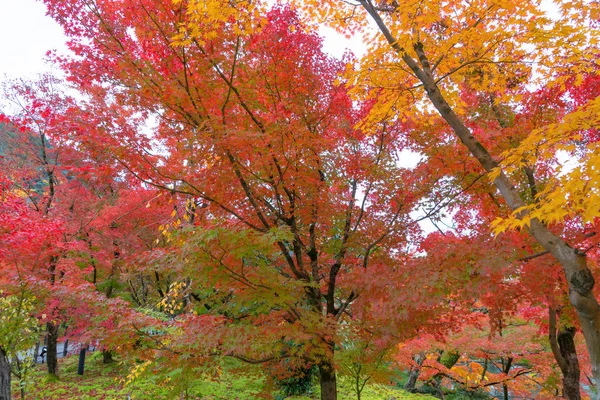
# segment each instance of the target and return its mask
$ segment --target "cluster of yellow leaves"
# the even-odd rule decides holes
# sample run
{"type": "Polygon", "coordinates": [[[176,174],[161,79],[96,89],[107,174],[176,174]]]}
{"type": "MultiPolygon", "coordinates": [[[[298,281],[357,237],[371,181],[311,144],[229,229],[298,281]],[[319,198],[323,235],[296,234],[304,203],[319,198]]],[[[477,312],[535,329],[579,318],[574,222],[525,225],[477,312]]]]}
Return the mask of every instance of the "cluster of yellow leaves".
{"type": "Polygon", "coordinates": [[[368,118],[373,121],[380,120],[383,114],[413,115],[432,110],[423,90],[418,89],[420,83],[401,59],[402,54],[393,50],[361,5],[369,3],[373,4],[386,27],[404,53],[418,61],[415,45],[420,44],[433,70],[433,74],[445,97],[457,114],[462,114],[466,106],[460,99],[459,88],[464,84],[483,93],[491,93],[503,103],[518,101],[521,93],[515,89],[526,83],[544,82],[564,69],[580,68],[581,73],[590,65],[591,52],[584,50],[597,46],[596,38],[587,27],[595,7],[587,1],[562,1],[556,7],[563,18],[556,18],[557,11],[547,12],[547,6],[538,0],[475,0],[466,2],[453,0],[407,1],[382,0],[356,3],[339,0],[298,0],[294,3],[312,19],[329,24],[339,32],[349,35],[361,34],[368,45],[367,53],[360,61],[360,67],[347,73],[347,78],[357,96],[376,96],[377,105],[368,118]]]}
{"type": "MultiPolygon", "coordinates": [[[[369,48],[358,69],[347,70],[347,78],[354,88],[354,95],[375,99],[377,104],[363,123],[363,129],[390,114],[401,116],[419,114],[425,119],[432,110],[424,91],[417,89],[420,83],[400,58],[405,54],[420,61],[415,46],[420,46],[446,99],[458,115],[469,112],[458,93],[463,84],[480,93],[490,93],[502,104],[519,104],[521,95],[519,89],[525,84],[545,83],[552,78],[556,86],[563,86],[574,74],[580,77],[594,69],[595,52],[588,50],[598,48],[598,35],[588,23],[598,15],[597,3],[581,0],[555,2],[551,11],[540,0],[476,0],[465,2],[451,0],[403,1],[400,6],[393,0],[370,1],[402,51],[394,51],[378,28],[368,22],[369,18],[363,8],[340,0],[310,1],[296,3],[308,12],[310,17],[328,23],[343,33],[360,32],[368,38],[369,48]]],[[[597,143],[583,143],[580,132],[600,126],[600,100],[596,100],[570,114],[559,123],[535,131],[515,150],[504,155],[503,167],[509,174],[540,159],[553,160],[556,153],[574,155],[575,146],[581,155],[574,169],[556,167],[556,177],[541,189],[536,203],[515,211],[511,218],[495,221],[495,231],[527,226],[534,217],[551,224],[577,214],[587,223],[600,214],[600,196],[598,184],[598,170],[600,163],[597,143]]]]}
{"type": "MultiPolygon", "coordinates": [[[[593,141],[586,141],[582,133],[590,129],[598,129],[600,125],[600,96],[582,107],[567,115],[561,122],[544,127],[533,132],[516,148],[504,153],[501,168],[507,173],[513,173],[526,166],[532,166],[543,160],[550,160],[559,152],[572,158],[571,163],[576,165],[569,168],[557,165],[555,178],[546,184],[539,193],[534,203],[514,211],[511,218],[499,218],[493,223],[496,232],[527,226],[533,217],[549,224],[559,222],[568,217],[580,217],[583,223],[591,222],[595,218],[600,216],[600,143],[593,141]]],[[[499,169],[490,175],[494,180],[501,171],[499,169]]]]}
{"type": "Polygon", "coordinates": [[[487,381],[490,379],[488,377],[489,373],[484,374],[484,369],[482,365],[476,362],[471,362],[467,365],[455,365],[451,370],[455,376],[459,377],[465,385],[477,385],[483,381],[487,381]]]}
{"type": "Polygon", "coordinates": [[[152,363],[152,361],[148,360],[147,360],[142,363],[135,366],[134,367],[128,375],[123,380],[125,388],[126,387],[132,385],[148,368],[152,363]]]}
{"type": "Polygon", "coordinates": [[[195,42],[203,46],[208,42],[217,38],[230,29],[236,35],[248,35],[258,30],[261,25],[265,11],[265,6],[261,1],[241,0],[192,0],[185,2],[181,0],[172,0],[175,5],[181,5],[186,7],[187,20],[181,23],[179,34],[172,38],[174,45],[185,46],[195,42]]]}
{"type": "Polygon", "coordinates": [[[183,281],[175,282],[170,285],[169,290],[166,294],[164,298],[158,304],[159,308],[163,310],[166,314],[174,315],[182,311],[185,304],[182,300],[186,290],[188,289],[188,285],[183,281]]]}
{"type": "MultiPolygon", "coordinates": [[[[171,242],[173,239],[173,231],[181,227],[183,223],[179,215],[176,207],[175,206],[170,215],[170,222],[163,224],[159,225],[158,230],[164,238],[166,242],[171,242]]],[[[187,199],[185,205],[185,212],[183,215],[183,220],[188,224],[191,220],[191,213],[193,210],[193,199],[187,199]]],[[[156,244],[160,243],[160,238],[156,238],[156,244]]],[[[172,203],[172,199],[168,202],[172,203]]]]}

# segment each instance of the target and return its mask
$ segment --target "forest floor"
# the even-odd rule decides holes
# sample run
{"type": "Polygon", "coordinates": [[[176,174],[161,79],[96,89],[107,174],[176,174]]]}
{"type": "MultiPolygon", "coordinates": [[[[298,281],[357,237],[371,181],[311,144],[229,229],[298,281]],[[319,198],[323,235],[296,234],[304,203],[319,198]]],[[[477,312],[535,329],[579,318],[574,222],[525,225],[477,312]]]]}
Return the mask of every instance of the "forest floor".
{"type": "MultiPolygon", "coordinates": [[[[110,364],[103,364],[101,352],[90,353],[86,359],[84,375],[77,375],[78,356],[74,355],[59,360],[59,378],[49,378],[45,371],[45,365],[35,365],[26,386],[25,400],[110,400],[115,399],[167,400],[178,399],[201,400],[247,400],[264,398],[268,399],[311,400],[319,398],[318,385],[314,385],[313,393],[308,396],[283,397],[276,389],[265,387],[265,378],[258,367],[244,366],[245,373],[238,373],[237,367],[234,371],[227,371],[227,365],[217,379],[201,379],[189,380],[185,386],[187,391],[179,389],[172,390],[173,385],[168,384],[169,378],[152,376],[139,378],[129,385],[124,385],[131,368],[118,361],[110,364]]],[[[434,399],[430,396],[409,393],[393,386],[372,384],[365,387],[361,397],[362,400],[409,400],[434,399]]],[[[351,400],[357,398],[348,381],[341,378],[338,385],[338,400],[351,400]]],[[[18,383],[13,381],[13,398],[21,400],[18,383]]],[[[181,387],[181,377],[174,377],[178,382],[181,387]]]]}

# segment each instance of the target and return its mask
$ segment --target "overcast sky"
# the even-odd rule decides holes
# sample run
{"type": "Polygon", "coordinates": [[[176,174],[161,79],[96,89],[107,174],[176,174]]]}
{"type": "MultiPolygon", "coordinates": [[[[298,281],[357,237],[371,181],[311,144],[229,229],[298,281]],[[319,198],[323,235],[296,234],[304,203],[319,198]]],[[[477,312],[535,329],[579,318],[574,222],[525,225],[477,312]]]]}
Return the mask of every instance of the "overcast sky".
{"type": "Polygon", "coordinates": [[[4,80],[6,74],[10,78],[25,77],[33,77],[39,73],[49,70],[51,66],[44,62],[45,55],[48,50],[54,49],[65,52],[65,38],[61,27],[50,18],[45,15],[46,9],[42,3],[34,0],[0,0],[0,80],[4,80]]]}

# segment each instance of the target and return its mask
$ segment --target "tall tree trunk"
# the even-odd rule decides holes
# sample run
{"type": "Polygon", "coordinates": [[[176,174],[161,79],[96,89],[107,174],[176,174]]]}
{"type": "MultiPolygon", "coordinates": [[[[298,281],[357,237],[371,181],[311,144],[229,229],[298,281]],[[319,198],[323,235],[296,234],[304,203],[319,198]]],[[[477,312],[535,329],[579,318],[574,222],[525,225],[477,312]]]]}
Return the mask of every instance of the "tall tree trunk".
{"type": "Polygon", "coordinates": [[[57,349],[58,337],[59,325],[52,322],[48,322],[46,326],[47,330],[47,355],[46,353],[48,373],[52,375],[57,375],[57,349]]]}
{"type": "MultiPolygon", "coordinates": [[[[552,233],[547,226],[534,218],[530,224],[529,232],[543,248],[553,255],[560,263],[567,279],[569,287],[569,298],[577,313],[586,342],[587,349],[592,366],[592,372],[596,385],[600,388],[600,305],[592,292],[595,282],[592,274],[587,265],[586,255],[572,247],[561,238],[552,233]]],[[[420,42],[414,43],[414,50],[419,58],[415,59],[405,51],[393,36],[371,1],[361,0],[360,3],[374,20],[394,51],[398,54],[406,65],[421,82],[431,103],[469,151],[488,172],[498,167],[497,162],[454,111],[441,92],[438,86],[428,59],[420,42]]],[[[493,182],[512,211],[518,209],[525,205],[513,183],[502,171],[493,182]]],[[[600,389],[594,398],[600,400],[600,389]]]]}
{"type": "Polygon", "coordinates": [[[337,400],[337,396],[336,375],[335,370],[331,362],[325,362],[319,365],[320,382],[321,394],[321,400],[337,400]]]}
{"type": "MultiPolygon", "coordinates": [[[[507,357],[506,362],[504,358],[501,359],[502,367],[502,372],[507,375],[509,374],[513,359],[512,357],[507,357]]],[[[503,382],[503,398],[504,400],[508,400],[509,398],[508,387],[506,383],[507,382],[503,382]]]]}
{"type": "Polygon", "coordinates": [[[0,400],[11,400],[11,372],[10,365],[8,361],[6,353],[2,347],[0,347],[0,400]]]}
{"type": "MultiPolygon", "coordinates": [[[[57,361],[58,357],[57,355],[58,335],[59,325],[52,322],[47,322],[46,327],[46,336],[45,341],[47,353],[46,358],[48,373],[55,376],[57,375],[57,361]]],[[[56,282],[56,263],[59,257],[55,256],[52,256],[50,262],[49,269],[51,286],[54,286],[56,282]]]]}
{"type": "Polygon", "coordinates": [[[580,393],[580,370],[574,340],[576,329],[573,327],[560,327],[557,335],[556,316],[556,312],[553,307],[549,307],[549,339],[552,351],[563,375],[563,397],[572,400],[578,400],[581,398],[580,393]]]}
{"type": "Polygon", "coordinates": [[[0,400],[11,400],[11,368],[8,359],[7,354],[4,349],[0,346],[0,400]]]}

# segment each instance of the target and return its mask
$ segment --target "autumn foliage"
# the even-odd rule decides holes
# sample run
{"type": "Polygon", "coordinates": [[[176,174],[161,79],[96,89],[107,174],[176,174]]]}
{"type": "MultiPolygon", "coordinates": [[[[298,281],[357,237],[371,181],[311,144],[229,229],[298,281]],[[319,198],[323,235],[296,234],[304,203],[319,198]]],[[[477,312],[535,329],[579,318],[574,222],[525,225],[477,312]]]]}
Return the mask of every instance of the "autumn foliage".
{"type": "MultiPolygon", "coordinates": [[[[389,383],[399,368],[408,372],[407,389],[426,391],[443,398],[448,389],[539,398],[597,396],[600,376],[600,308],[597,301],[598,143],[599,90],[596,11],[590,2],[561,2],[558,19],[535,2],[473,1],[469,2],[305,1],[274,5],[266,1],[125,0],[45,0],[49,14],[65,28],[71,55],[52,54],[67,82],[47,76],[33,82],[6,82],[4,95],[12,104],[10,116],[0,118],[0,292],[8,305],[16,298],[28,299],[26,316],[15,317],[15,326],[36,325],[55,343],[59,336],[100,346],[109,362],[111,353],[132,361],[132,371],[122,384],[131,385],[142,376],[162,376],[177,395],[192,377],[219,377],[223,358],[263,365],[270,384],[263,394],[312,372],[319,377],[321,399],[336,399],[338,375],[350,380],[358,399],[368,381],[389,383]],[[325,53],[316,28],[325,22],[347,36],[359,35],[369,43],[361,60],[349,53],[339,60],[325,53]]],[[[15,347],[0,341],[0,374],[7,355],[15,347]]]]}

